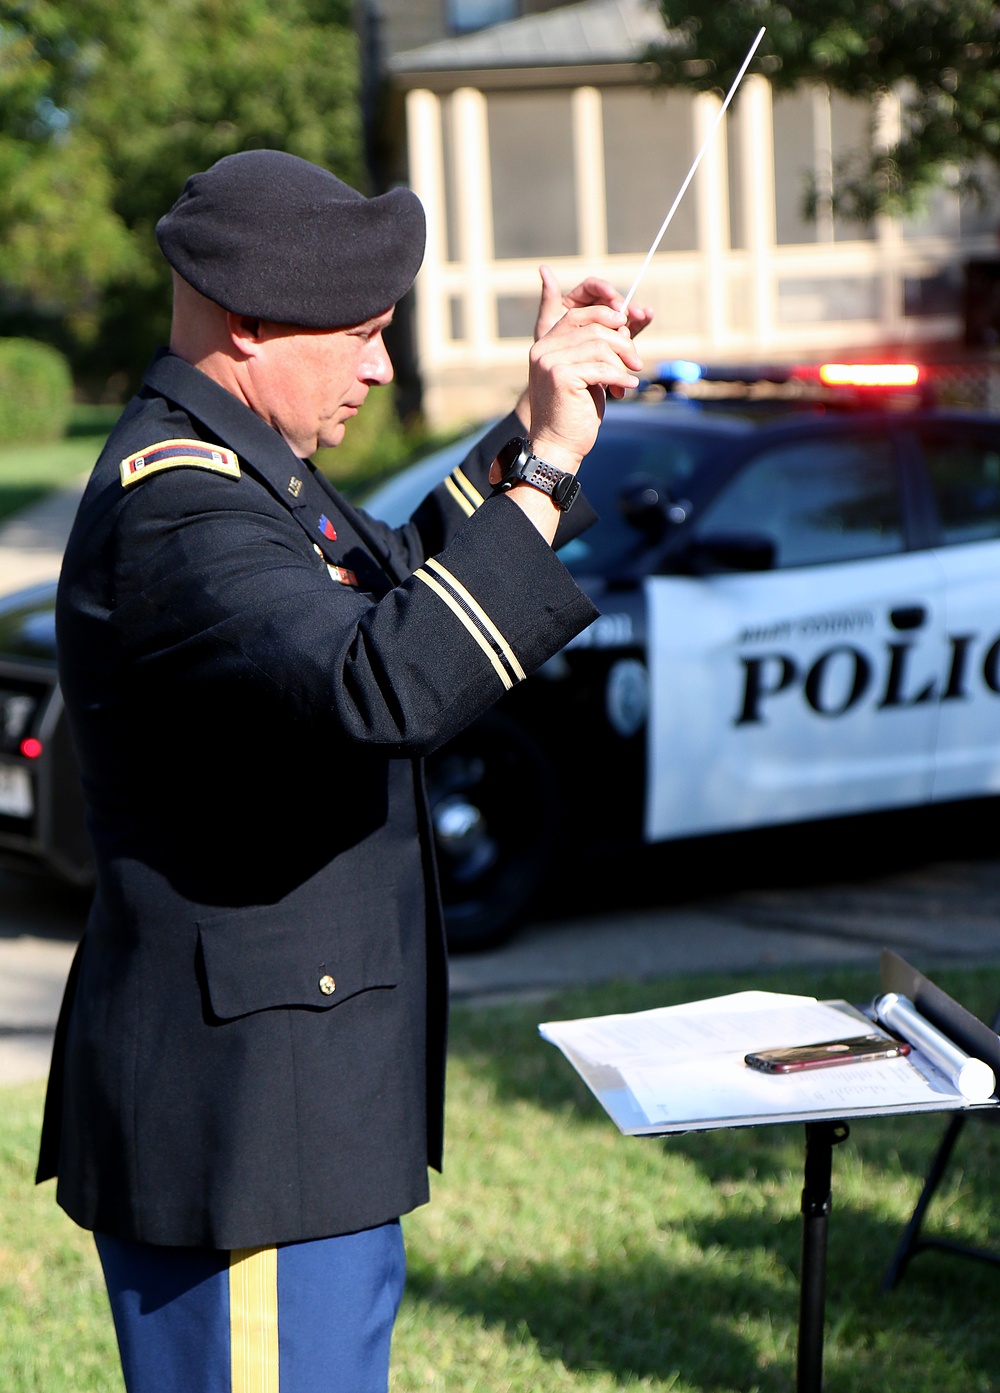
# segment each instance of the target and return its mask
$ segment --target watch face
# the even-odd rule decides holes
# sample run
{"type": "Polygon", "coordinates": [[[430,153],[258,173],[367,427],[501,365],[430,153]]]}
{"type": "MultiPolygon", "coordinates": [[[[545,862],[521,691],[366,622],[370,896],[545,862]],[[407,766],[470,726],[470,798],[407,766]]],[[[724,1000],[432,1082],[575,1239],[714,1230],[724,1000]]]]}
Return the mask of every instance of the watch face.
{"type": "Polygon", "coordinates": [[[514,437],[501,447],[495,458],[495,462],[501,467],[501,480],[505,477],[511,468],[517,461],[526,443],[522,438],[514,437]]]}

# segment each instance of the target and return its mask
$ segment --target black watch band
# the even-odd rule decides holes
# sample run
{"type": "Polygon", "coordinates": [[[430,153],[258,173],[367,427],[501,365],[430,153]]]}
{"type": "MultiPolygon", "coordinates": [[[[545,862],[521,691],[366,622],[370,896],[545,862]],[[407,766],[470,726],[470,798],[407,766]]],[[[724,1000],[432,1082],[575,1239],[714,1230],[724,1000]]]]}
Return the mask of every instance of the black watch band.
{"type": "Polygon", "coordinates": [[[550,496],[554,505],[563,512],[569,511],[582,486],[573,474],[560,470],[535,455],[528,440],[520,437],[514,437],[505,444],[498,453],[494,462],[500,465],[501,478],[496,487],[495,492],[506,492],[519,483],[527,484],[550,496]]]}

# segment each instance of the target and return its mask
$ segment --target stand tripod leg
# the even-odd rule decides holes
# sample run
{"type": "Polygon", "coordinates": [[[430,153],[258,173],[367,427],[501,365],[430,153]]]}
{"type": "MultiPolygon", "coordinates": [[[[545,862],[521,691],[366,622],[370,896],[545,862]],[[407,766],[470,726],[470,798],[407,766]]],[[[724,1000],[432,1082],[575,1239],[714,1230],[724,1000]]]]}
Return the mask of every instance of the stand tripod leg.
{"type": "Polygon", "coordinates": [[[919,1234],[928,1207],[947,1169],[954,1146],[967,1120],[967,1113],[957,1112],[952,1117],[930,1165],[921,1194],[881,1283],[881,1292],[887,1292],[893,1289],[901,1279],[910,1259],[922,1245],[919,1234]]]}
{"type": "Polygon", "coordinates": [[[796,1393],[822,1393],[823,1342],[828,1218],[831,1206],[832,1148],[848,1136],[849,1129],[844,1122],[806,1122],[806,1138],[804,1184],[802,1195],[803,1230],[796,1393]]]}

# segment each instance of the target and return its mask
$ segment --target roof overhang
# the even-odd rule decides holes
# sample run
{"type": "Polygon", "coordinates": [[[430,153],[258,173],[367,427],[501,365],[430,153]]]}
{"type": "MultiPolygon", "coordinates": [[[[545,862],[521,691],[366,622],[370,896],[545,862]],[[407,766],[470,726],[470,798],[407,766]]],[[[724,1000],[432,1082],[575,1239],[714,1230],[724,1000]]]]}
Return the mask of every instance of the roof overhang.
{"type": "Polygon", "coordinates": [[[583,86],[604,87],[652,83],[657,75],[657,68],[652,62],[631,62],[627,63],[503,67],[426,70],[394,73],[394,83],[405,91],[421,89],[443,94],[465,87],[486,91],[519,91],[535,89],[572,88],[583,86]]]}

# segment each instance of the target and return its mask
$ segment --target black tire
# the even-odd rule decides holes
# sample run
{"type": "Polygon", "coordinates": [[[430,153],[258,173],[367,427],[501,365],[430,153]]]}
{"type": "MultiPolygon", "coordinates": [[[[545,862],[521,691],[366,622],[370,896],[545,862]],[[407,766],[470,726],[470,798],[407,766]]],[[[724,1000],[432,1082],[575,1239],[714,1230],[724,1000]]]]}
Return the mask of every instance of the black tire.
{"type": "Polygon", "coordinates": [[[479,951],[508,939],[541,884],[553,850],[552,833],[559,825],[559,799],[553,768],[536,740],[518,723],[502,712],[492,712],[479,720],[428,760],[427,775],[448,944],[452,952],[479,951]]]}

